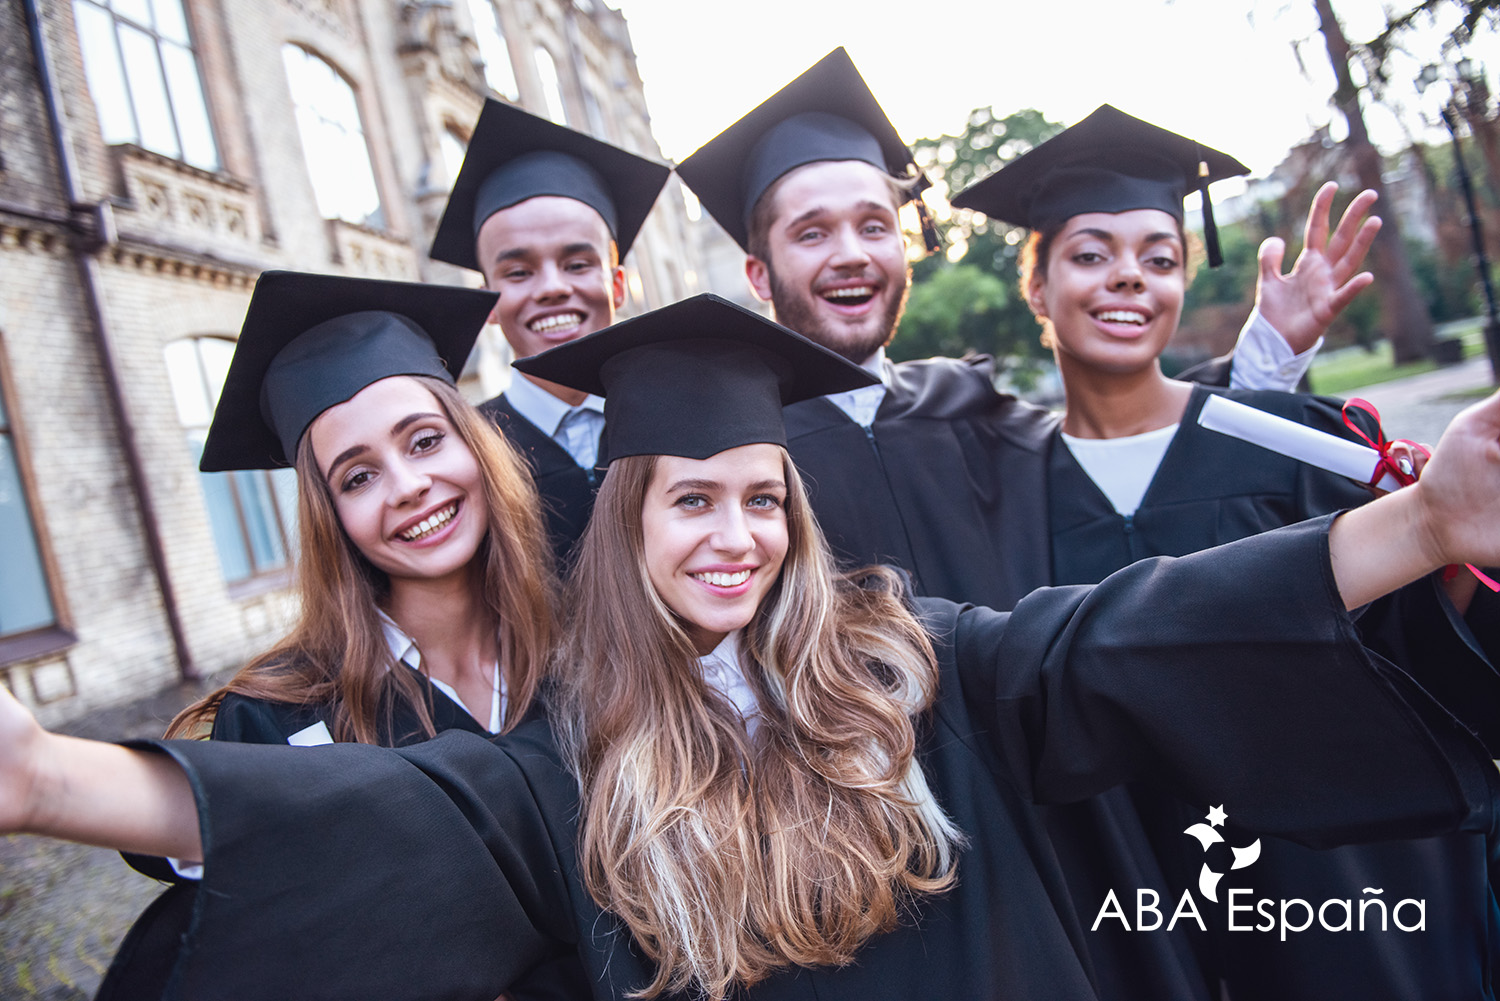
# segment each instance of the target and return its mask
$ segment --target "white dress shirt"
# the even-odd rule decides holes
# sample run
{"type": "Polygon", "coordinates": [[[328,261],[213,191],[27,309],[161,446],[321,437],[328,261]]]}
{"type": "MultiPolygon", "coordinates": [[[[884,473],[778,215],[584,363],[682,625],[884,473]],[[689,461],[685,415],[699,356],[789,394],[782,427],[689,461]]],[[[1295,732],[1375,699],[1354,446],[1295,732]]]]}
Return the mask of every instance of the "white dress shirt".
{"type": "Polygon", "coordinates": [[[605,421],[603,398],[589,394],[579,406],[571,406],[523,376],[516,376],[505,392],[504,397],[518,413],[563,447],[581,468],[592,469],[597,465],[598,445],[605,421]]]}
{"type": "Polygon", "coordinates": [[[878,350],[860,366],[881,380],[881,384],[863,387],[829,395],[825,398],[840,408],[857,424],[865,428],[870,428],[890,386],[891,378],[883,347],[878,350]]]}
{"type": "Polygon", "coordinates": [[[705,682],[723,695],[735,706],[745,723],[748,733],[753,737],[761,720],[758,700],[746,678],[740,662],[740,630],[728,634],[710,653],[699,658],[705,682]]]}
{"type": "Polygon", "coordinates": [[[1242,329],[1234,351],[1230,387],[1236,389],[1294,391],[1323,343],[1321,336],[1307,351],[1295,355],[1281,333],[1255,309],[1250,315],[1242,329]]]}

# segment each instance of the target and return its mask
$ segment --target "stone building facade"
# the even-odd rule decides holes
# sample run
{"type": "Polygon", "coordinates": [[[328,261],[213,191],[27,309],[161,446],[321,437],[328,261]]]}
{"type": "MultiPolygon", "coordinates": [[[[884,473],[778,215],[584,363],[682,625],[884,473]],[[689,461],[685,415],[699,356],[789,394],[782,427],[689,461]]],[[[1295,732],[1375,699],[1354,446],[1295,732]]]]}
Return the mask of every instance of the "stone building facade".
{"type": "MultiPolygon", "coordinates": [[[[473,285],[477,278],[428,260],[425,252],[472,123],[490,92],[639,153],[658,157],[624,17],[598,0],[3,0],[0,4],[0,678],[50,726],[238,665],[280,636],[293,610],[287,590],[296,547],[295,490],[288,471],[204,475],[196,470],[198,450],[256,275],[269,267],[473,285]]],[[[626,263],[631,311],[662,305],[700,290],[680,192],[674,178],[626,263]]],[[[471,396],[488,396],[503,386],[506,360],[498,331],[488,331],[466,377],[471,396]]]]}

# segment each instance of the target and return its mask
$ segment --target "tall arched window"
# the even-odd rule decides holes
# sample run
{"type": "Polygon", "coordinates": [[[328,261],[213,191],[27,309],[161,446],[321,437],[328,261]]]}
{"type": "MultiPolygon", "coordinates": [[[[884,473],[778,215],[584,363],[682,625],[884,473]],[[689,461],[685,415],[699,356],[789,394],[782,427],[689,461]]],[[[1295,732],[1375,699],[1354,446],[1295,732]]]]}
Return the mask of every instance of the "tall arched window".
{"type": "Polygon", "coordinates": [[[90,93],[94,99],[104,140],[109,143],[131,143],[206,170],[217,170],[220,165],[204,99],[198,68],[181,0],[74,0],[74,14],[90,93]]]}
{"type": "Polygon", "coordinates": [[[497,93],[513,101],[519,98],[519,90],[505,37],[499,23],[498,16],[492,0],[468,0],[468,7],[475,32],[475,38],[484,66],[484,73],[487,84],[497,93]]]}
{"type": "Polygon", "coordinates": [[[555,61],[549,50],[539,46],[535,51],[535,60],[548,117],[557,124],[570,125],[562,93],[560,79],[555,61]]]}
{"type": "Polygon", "coordinates": [[[283,45],[283,59],[296,110],[296,118],[311,181],[322,217],[383,229],[384,219],[354,91],[347,81],[327,62],[297,45],[283,45]]]}
{"type": "MultiPolygon", "coordinates": [[[[200,473],[200,482],[225,579],[232,583],[284,570],[290,562],[289,552],[296,533],[296,481],[293,469],[200,473]]],[[[179,418],[185,430],[194,463],[200,460],[206,435],[234,349],[234,341],[222,337],[200,336],[176,340],[165,347],[165,358],[179,418]]]]}

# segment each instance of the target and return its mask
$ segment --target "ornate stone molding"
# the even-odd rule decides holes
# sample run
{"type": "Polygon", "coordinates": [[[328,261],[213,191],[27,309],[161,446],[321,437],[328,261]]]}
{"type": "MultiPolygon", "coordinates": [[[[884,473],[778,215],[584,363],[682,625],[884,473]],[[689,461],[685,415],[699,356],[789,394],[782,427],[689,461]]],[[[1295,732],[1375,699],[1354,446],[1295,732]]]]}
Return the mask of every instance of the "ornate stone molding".
{"type": "Polygon", "coordinates": [[[419,280],[417,256],[413,248],[385,234],[339,220],[326,220],[336,262],[350,274],[363,277],[409,281],[419,280]]]}
{"type": "Polygon", "coordinates": [[[122,176],[135,229],[153,235],[252,251],[261,243],[260,217],[250,186],[228,176],[204,171],[130,145],[112,147],[122,176]]]}

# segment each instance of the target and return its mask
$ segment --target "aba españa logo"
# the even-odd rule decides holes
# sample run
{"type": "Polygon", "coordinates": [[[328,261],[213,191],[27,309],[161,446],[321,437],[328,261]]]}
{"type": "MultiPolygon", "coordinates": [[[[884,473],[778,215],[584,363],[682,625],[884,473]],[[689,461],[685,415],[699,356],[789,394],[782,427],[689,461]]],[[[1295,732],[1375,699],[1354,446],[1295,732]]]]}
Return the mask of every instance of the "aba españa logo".
{"type": "MultiPolygon", "coordinates": [[[[1195,823],[1182,832],[1198,840],[1206,854],[1213,844],[1224,843],[1225,839],[1217,828],[1222,828],[1227,820],[1227,814],[1222,805],[1210,808],[1206,817],[1207,823],[1195,823]]],[[[1234,859],[1229,869],[1234,870],[1246,868],[1258,860],[1261,854],[1261,842],[1258,838],[1246,847],[1230,846],[1234,859]]],[[[1198,885],[1200,893],[1208,900],[1218,902],[1217,887],[1224,874],[1214,871],[1206,861],[1200,871],[1198,885]]]]}
{"type": "Polygon", "coordinates": [[[1210,862],[1222,863],[1222,848],[1209,854],[1217,845],[1227,845],[1233,858],[1228,871],[1245,870],[1262,859],[1262,843],[1259,837],[1243,847],[1227,843],[1223,829],[1229,816],[1222,805],[1209,808],[1205,821],[1192,824],[1182,832],[1197,841],[1203,858],[1197,885],[1200,896],[1215,906],[1203,912],[1190,888],[1183,887],[1169,916],[1162,893],[1151,887],[1135,887],[1134,923],[1127,908],[1130,890],[1122,894],[1111,888],[1102,902],[1090,930],[1116,925],[1125,932],[1171,932],[1183,922],[1208,931],[1205,915],[1229,932],[1276,933],[1283,942],[1290,936],[1316,927],[1334,933],[1396,930],[1409,933],[1426,931],[1426,898],[1410,897],[1388,905],[1383,888],[1368,887],[1320,901],[1298,897],[1259,897],[1251,886],[1230,886],[1220,902],[1220,883],[1228,873],[1215,870],[1210,862]]]}

